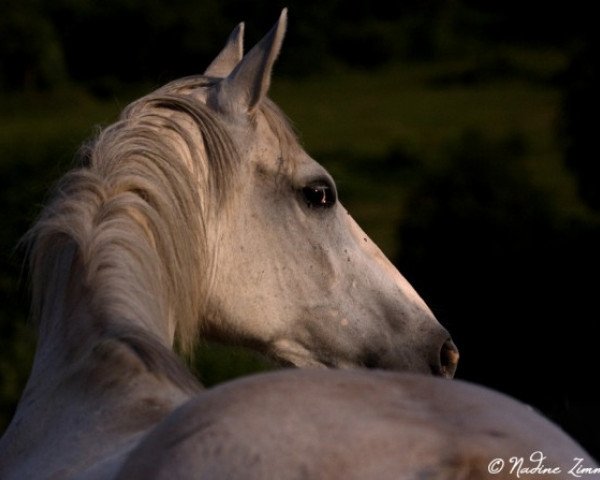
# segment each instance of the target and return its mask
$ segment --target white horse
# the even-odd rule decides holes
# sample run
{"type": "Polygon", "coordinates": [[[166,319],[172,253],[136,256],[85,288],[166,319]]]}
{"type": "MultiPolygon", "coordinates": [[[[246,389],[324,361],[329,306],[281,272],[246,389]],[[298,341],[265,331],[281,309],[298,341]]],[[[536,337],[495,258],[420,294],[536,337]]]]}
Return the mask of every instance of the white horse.
{"type": "Polygon", "coordinates": [[[452,377],[458,360],[457,349],[421,299],[340,205],[332,177],[302,150],[280,110],[266,98],[272,67],[285,34],[285,10],[273,30],[242,59],[242,24],[204,75],[175,81],[127,107],[119,122],[105,130],[84,153],[81,166],[66,175],[30,234],[34,313],[38,321],[39,341],[31,375],[15,415],[0,443],[0,479],[301,478],[476,478],[491,457],[540,449],[561,465],[583,451],[563,433],[525,407],[498,395],[466,384],[410,374],[357,371],[290,371],[253,377],[204,391],[173,353],[174,345],[189,353],[199,335],[249,345],[287,365],[402,370],[452,377]]]}

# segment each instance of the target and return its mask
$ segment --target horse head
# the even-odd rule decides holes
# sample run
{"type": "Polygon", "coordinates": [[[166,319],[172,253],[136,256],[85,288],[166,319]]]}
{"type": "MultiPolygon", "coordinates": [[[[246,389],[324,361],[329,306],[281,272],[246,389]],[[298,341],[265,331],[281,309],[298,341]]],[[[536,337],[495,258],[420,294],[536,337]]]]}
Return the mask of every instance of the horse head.
{"type": "Polygon", "coordinates": [[[283,114],[267,96],[274,62],[280,51],[286,28],[285,9],[275,27],[243,57],[243,23],[234,30],[225,47],[204,73],[209,80],[200,87],[193,89],[194,79],[182,80],[165,87],[166,91],[187,92],[213,112],[232,141],[239,161],[225,199],[210,240],[212,252],[212,276],[204,314],[206,320],[203,333],[211,337],[256,348],[283,363],[297,366],[362,367],[417,371],[453,377],[458,359],[458,352],[449,335],[412,287],[356,223],[339,201],[335,182],[329,173],[303,150],[283,114]]]}

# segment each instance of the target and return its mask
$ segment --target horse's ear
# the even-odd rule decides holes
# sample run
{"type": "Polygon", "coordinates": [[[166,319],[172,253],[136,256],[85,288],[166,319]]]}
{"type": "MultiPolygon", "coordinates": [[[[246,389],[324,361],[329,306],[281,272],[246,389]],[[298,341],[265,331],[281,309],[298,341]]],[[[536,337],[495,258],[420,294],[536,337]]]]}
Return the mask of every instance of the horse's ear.
{"type": "Polygon", "coordinates": [[[269,88],[272,68],[281,48],[287,24],[287,9],[283,9],[278,21],[266,36],[247,53],[230,74],[215,86],[209,95],[207,102],[210,106],[224,112],[232,114],[243,114],[253,111],[266,95],[269,88]]]}
{"type": "Polygon", "coordinates": [[[222,50],[208,67],[204,73],[206,76],[223,78],[228,76],[242,59],[243,55],[244,22],[240,22],[229,36],[226,44],[222,50]]]}

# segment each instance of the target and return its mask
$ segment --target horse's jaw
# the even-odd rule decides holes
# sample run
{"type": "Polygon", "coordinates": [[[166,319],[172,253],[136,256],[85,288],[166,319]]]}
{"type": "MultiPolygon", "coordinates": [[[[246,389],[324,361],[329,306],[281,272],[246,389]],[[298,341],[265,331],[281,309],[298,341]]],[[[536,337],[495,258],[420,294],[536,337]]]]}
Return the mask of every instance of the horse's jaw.
{"type": "Polygon", "coordinates": [[[326,368],[341,369],[374,369],[394,371],[408,371],[452,379],[456,371],[459,359],[459,351],[451,339],[446,340],[442,346],[440,354],[442,358],[441,364],[431,365],[425,364],[421,365],[415,364],[406,365],[364,358],[354,360],[347,358],[335,357],[325,353],[311,350],[298,341],[283,339],[279,339],[272,344],[268,350],[268,355],[279,364],[284,367],[303,368],[313,368],[322,369],[326,368]]]}

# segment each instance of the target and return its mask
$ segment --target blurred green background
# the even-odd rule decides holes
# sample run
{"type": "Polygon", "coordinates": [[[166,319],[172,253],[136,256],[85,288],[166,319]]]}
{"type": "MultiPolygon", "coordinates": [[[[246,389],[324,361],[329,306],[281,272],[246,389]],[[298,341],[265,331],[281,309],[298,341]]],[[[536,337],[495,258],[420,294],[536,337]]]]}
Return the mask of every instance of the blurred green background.
{"type": "MultiPolygon", "coordinates": [[[[599,161],[595,139],[598,129],[599,41],[589,8],[582,2],[539,2],[446,0],[389,2],[385,1],[295,0],[284,3],[290,8],[290,26],[270,94],[294,121],[306,149],[335,175],[342,200],[357,220],[416,287],[454,337],[463,354],[457,377],[491,386],[532,404],[565,428],[596,457],[600,458],[600,418],[595,369],[598,359],[597,308],[600,228],[599,161]]],[[[127,103],[170,79],[203,71],[236,23],[245,19],[248,47],[266,33],[284,4],[269,0],[246,2],[230,0],[0,0],[0,367],[0,433],[7,425],[25,382],[35,346],[34,335],[27,321],[28,301],[22,251],[15,247],[38,213],[49,188],[71,164],[79,145],[100,126],[110,124],[127,103]]],[[[206,385],[272,366],[257,355],[234,348],[202,344],[193,367],[206,385]]]]}

